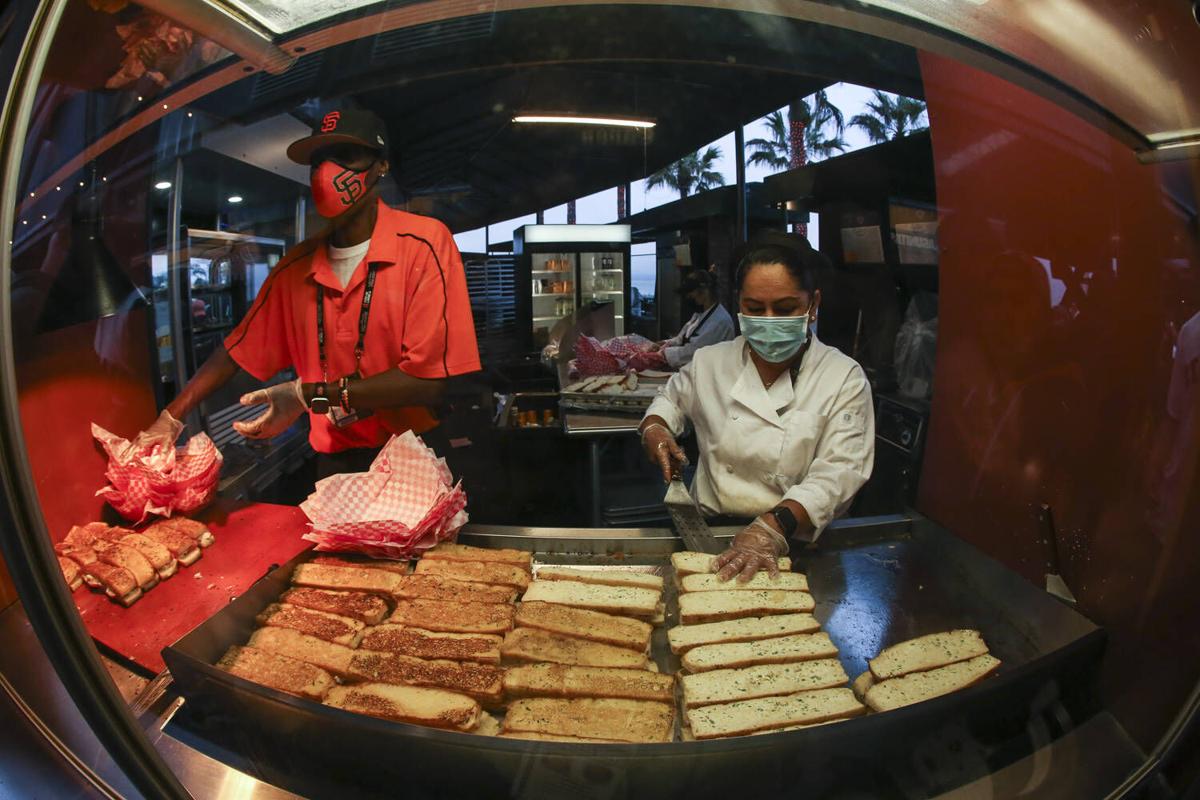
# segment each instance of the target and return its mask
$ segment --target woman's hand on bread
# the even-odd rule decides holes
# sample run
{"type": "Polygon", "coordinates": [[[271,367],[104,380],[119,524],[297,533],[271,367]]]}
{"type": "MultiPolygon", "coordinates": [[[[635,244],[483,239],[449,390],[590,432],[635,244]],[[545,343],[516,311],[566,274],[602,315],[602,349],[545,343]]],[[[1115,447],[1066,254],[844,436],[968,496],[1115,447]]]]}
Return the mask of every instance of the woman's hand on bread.
{"type": "Polygon", "coordinates": [[[748,581],[759,571],[765,569],[773,578],[779,574],[778,558],[788,553],[787,539],[760,515],[735,536],[730,547],[715,559],[712,568],[722,581],[728,581],[736,575],[740,583],[748,581]]]}

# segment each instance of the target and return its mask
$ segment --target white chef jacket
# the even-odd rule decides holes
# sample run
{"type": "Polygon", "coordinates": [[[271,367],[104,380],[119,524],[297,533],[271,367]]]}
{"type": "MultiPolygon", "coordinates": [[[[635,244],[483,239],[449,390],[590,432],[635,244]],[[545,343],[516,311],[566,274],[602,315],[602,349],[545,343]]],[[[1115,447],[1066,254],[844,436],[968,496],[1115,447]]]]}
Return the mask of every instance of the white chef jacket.
{"type": "Polygon", "coordinates": [[[676,370],[691,362],[696,349],[732,339],[734,335],[734,326],[732,318],[722,304],[717,302],[710,315],[707,310],[695,313],[677,335],[664,343],[663,353],[669,366],[676,370]]]}
{"type": "Polygon", "coordinates": [[[758,516],[787,499],[804,506],[818,534],[846,507],[871,474],[874,456],[874,417],[871,389],[862,368],[852,359],[813,337],[793,383],[786,372],[767,390],[750,357],[745,337],[740,337],[699,350],[690,364],[669,379],[646,413],[661,417],[677,437],[690,425],[696,432],[701,454],[691,490],[705,515],[758,516]]]}

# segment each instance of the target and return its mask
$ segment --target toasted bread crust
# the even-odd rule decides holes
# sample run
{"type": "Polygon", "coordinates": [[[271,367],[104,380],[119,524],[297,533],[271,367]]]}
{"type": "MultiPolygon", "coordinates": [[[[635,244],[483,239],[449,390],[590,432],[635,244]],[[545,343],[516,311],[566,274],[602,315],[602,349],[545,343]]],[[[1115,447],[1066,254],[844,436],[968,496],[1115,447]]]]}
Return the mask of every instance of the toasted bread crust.
{"type": "Polygon", "coordinates": [[[496,549],[475,547],[448,542],[443,542],[427,551],[422,555],[422,559],[457,561],[506,563],[519,567],[527,571],[531,570],[532,558],[532,553],[514,549],[496,549]]]}
{"type": "Polygon", "coordinates": [[[422,558],[416,565],[415,574],[422,575],[435,575],[461,581],[503,585],[523,591],[529,586],[530,580],[529,573],[521,567],[499,562],[478,562],[455,560],[422,558]]]}
{"type": "Polygon", "coordinates": [[[363,681],[440,688],[461,692],[488,706],[496,706],[502,700],[504,670],[496,666],[447,660],[428,660],[392,653],[361,651],[352,656],[349,670],[351,678],[363,681]]]}
{"type": "Polygon", "coordinates": [[[291,588],[282,595],[280,602],[346,617],[358,620],[368,625],[378,624],[387,616],[389,609],[387,602],[380,597],[371,593],[316,589],[305,587],[291,588]]]}
{"type": "Polygon", "coordinates": [[[292,585],[326,589],[371,592],[390,596],[402,582],[403,577],[393,572],[374,569],[345,567],[303,563],[295,568],[291,579],[292,585]]]}
{"type": "Polygon", "coordinates": [[[361,621],[346,617],[287,604],[275,604],[268,606],[257,618],[259,625],[287,628],[327,641],[353,648],[359,644],[365,626],[361,621]]]}
{"type": "Polygon", "coordinates": [[[393,596],[398,600],[421,599],[482,603],[514,603],[518,595],[518,590],[509,586],[463,581],[432,575],[408,575],[393,596]]]}
{"type": "Polygon", "coordinates": [[[534,629],[516,628],[505,637],[500,649],[503,656],[514,661],[531,662],[546,662],[564,664],[635,669],[647,669],[649,663],[644,653],[606,644],[578,639],[534,629]]]}
{"type": "Polygon", "coordinates": [[[674,698],[674,676],[643,670],[577,666],[549,663],[534,663],[507,668],[504,677],[504,691],[510,698],[531,697],[536,696],[566,698],[582,697],[648,700],[670,703],[674,698]]]}
{"type": "Polygon", "coordinates": [[[416,599],[398,601],[393,613],[388,619],[389,624],[400,624],[440,632],[504,634],[513,628],[514,607],[507,604],[462,603],[448,601],[416,599]]]}
{"type": "Polygon", "coordinates": [[[616,616],[586,609],[581,609],[537,601],[523,601],[516,611],[515,625],[589,640],[643,652],[649,649],[653,626],[646,622],[632,618],[616,616]]]}
{"type": "Polygon", "coordinates": [[[325,698],[325,704],[345,710],[396,721],[454,730],[470,731],[478,727],[482,712],[478,702],[464,695],[438,689],[376,683],[334,687],[325,698]]]}
{"type": "Polygon", "coordinates": [[[613,699],[570,699],[530,698],[517,700],[510,705],[503,724],[504,733],[523,732],[591,738],[614,739],[627,742],[666,742],[671,740],[674,722],[674,707],[667,703],[613,699]]]}
{"type": "Polygon", "coordinates": [[[274,653],[251,647],[235,647],[230,648],[216,665],[219,668],[254,682],[297,696],[321,700],[334,685],[334,679],[329,673],[314,665],[274,653]]]}
{"type": "Polygon", "coordinates": [[[501,658],[500,647],[502,640],[500,636],[485,634],[470,634],[440,633],[411,627],[384,624],[367,630],[360,645],[360,649],[399,653],[418,658],[451,660],[498,664],[501,658]]]}

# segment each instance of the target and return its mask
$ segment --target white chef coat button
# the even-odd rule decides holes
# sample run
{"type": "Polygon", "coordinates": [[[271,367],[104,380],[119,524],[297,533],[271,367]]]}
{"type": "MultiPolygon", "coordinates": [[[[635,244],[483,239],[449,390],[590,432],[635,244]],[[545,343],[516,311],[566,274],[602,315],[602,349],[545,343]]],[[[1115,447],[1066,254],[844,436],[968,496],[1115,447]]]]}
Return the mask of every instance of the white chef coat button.
{"type": "Polygon", "coordinates": [[[728,464],[727,463],[726,468],[727,473],[732,473],[734,472],[734,468],[732,464],[728,464]]]}
{"type": "Polygon", "coordinates": [[[734,413],[730,416],[733,420],[737,420],[738,418],[738,414],[734,413]]]}

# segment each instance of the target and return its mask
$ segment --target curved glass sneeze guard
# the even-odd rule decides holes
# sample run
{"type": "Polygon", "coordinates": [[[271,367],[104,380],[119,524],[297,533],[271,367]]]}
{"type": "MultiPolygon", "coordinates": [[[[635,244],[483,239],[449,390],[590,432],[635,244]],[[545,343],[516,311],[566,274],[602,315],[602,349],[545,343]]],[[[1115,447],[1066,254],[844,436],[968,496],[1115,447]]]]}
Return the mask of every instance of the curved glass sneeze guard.
{"type": "MultiPolygon", "coordinates": [[[[1123,754],[1073,766],[1055,749],[1054,774],[1081,797],[1111,791],[1178,721],[1200,677],[1200,642],[1184,611],[1197,607],[1200,512],[1200,244],[1196,160],[1143,164],[1135,153],[1190,143],[1200,127],[1200,30],[1183,3],[872,2],[860,6],[540,5],[301,3],[238,0],[230,5],[296,62],[275,75],[153,11],[122,2],[68,1],[37,85],[16,184],[4,187],[16,209],[8,244],[14,353],[25,454],[51,540],[107,512],[95,496],[106,470],[89,425],[131,436],[151,422],[241,319],[286,251],[327,225],[311,208],[308,167],[287,161],[285,149],[335,109],[366,108],[382,117],[391,139],[383,202],[445,223],[462,252],[488,381],[530,370],[535,331],[552,329],[592,299],[612,304],[614,330],[663,341],[680,330],[693,312],[674,291],[691,270],[714,264],[716,292],[736,315],[735,248],[744,236],[804,237],[826,257],[816,337],[858,362],[872,385],[876,426],[874,472],[849,509],[857,517],[915,510],[920,520],[911,537],[794,554],[812,576],[818,618],[836,642],[849,679],[865,671],[868,651],[938,627],[978,627],[1010,649],[996,681],[965,708],[982,726],[949,723],[916,708],[772,738],[685,743],[665,756],[680,780],[743,763],[763,764],[764,792],[781,794],[801,741],[848,754],[854,737],[888,730],[914,749],[862,774],[863,790],[928,797],[978,780],[998,793],[1032,764],[1085,729],[1123,754]],[[619,224],[624,238],[601,251],[581,237],[520,249],[521,230],[562,229],[619,224]],[[518,115],[559,115],[573,124],[517,123],[518,115]],[[578,117],[624,121],[641,127],[578,124],[578,117]]],[[[557,512],[584,494],[585,460],[643,490],[642,454],[487,428],[465,462],[477,519],[557,512]]],[[[465,779],[495,768],[520,794],[558,787],[549,776],[615,792],[628,757],[518,747],[510,741],[409,734],[439,758],[457,757],[465,779]]],[[[220,738],[183,713],[191,741],[237,768],[306,790],[269,752],[220,738]]],[[[232,455],[245,445],[229,428],[240,393],[260,384],[241,374],[192,420],[232,455]]],[[[1180,791],[1193,763],[1165,764],[1180,791]]],[[[299,700],[274,703],[313,726],[299,700]]],[[[386,781],[383,766],[358,775],[363,786],[386,781]]],[[[134,605],[129,627],[151,630],[134,605]]]]}

